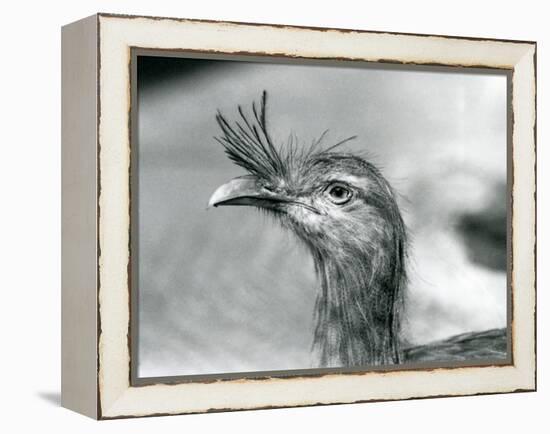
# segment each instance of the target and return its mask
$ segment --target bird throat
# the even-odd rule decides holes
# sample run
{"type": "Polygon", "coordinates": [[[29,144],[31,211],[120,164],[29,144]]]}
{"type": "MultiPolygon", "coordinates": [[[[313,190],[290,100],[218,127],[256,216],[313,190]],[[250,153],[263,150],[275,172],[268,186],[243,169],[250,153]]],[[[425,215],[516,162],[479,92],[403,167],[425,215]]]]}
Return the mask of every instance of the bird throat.
{"type": "Polygon", "coordinates": [[[336,258],[313,251],[316,270],[320,283],[320,291],[316,300],[315,319],[314,349],[319,355],[321,367],[367,366],[399,363],[398,330],[398,322],[400,311],[400,292],[404,277],[402,250],[399,240],[393,240],[391,246],[367,252],[342,253],[336,258]]]}

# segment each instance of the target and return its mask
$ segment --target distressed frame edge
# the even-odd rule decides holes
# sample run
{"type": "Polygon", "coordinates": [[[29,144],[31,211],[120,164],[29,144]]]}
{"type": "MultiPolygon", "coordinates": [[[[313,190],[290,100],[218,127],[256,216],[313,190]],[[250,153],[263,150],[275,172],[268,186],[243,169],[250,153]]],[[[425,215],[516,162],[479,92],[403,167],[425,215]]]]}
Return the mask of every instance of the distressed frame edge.
{"type": "MultiPolygon", "coordinates": [[[[533,383],[529,379],[525,379],[525,383],[513,390],[508,390],[493,392],[470,393],[454,395],[455,394],[445,395],[422,395],[400,398],[378,399],[370,399],[354,401],[336,402],[323,402],[300,404],[295,404],[253,407],[233,408],[215,408],[207,409],[204,411],[187,411],[183,410],[175,413],[173,412],[149,414],[131,414],[117,413],[116,408],[108,408],[102,416],[100,413],[99,417],[104,419],[130,417],[135,417],[152,415],[169,414],[199,413],[201,412],[218,411],[239,410],[259,408],[278,408],[288,406],[301,406],[318,405],[344,403],[363,402],[368,402],[384,400],[403,399],[419,399],[438,396],[461,396],[481,394],[504,393],[508,393],[518,391],[531,391],[536,390],[536,341],[534,341],[534,373],[533,383]],[[115,410],[113,412],[109,410],[115,410]]],[[[536,102],[536,43],[526,43],[522,42],[522,44],[527,44],[525,48],[524,57],[530,56],[532,53],[533,71],[533,77],[527,77],[534,87],[534,96],[536,102]]],[[[534,171],[536,168],[536,106],[534,106],[533,139],[533,148],[535,160],[535,164],[534,171]]],[[[536,254],[536,236],[534,242],[534,254],[536,254]]],[[[305,28],[292,26],[294,30],[304,29],[305,28]]],[[[124,16],[124,19],[133,18],[140,18],[138,17],[130,17],[124,16]]],[[[536,322],[536,307],[533,315],[536,322]]],[[[534,193],[536,193],[536,177],[535,179],[534,193]]],[[[101,14],[99,16],[110,17],[110,15],[101,14]]],[[[98,384],[101,392],[101,385],[98,377],[98,384]]],[[[536,297],[536,280],[534,289],[536,297]]],[[[238,26],[240,23],[230,23],[238,26]]],[[[445,37],[443,38],[454,39],[453,37],[445,37]]],[[[147,19],[156,19],[149,17],[144,17],[147,19]]],[[[364,33],[373,33],[366,31],[361,31],[364,33]]],[[[419,35],[423,37],[433,35],[419,35]]],[[[98,345],[98,354],[101,350],[98,345]]],[[[254,26],[254,24],[245,24],[250,26],[254,26]]],[[[536,232],[536,219],[534,222],[536,232]]],[[[219,24],[224,22],[213,22],[219,24]]],[[[504,42],[501,40],[495,40],[499,42],[504,42]]],[[[521,62],[518,61],[514,67],[521,62]]],[[[192,20],[181,20],[184,21],[194,21],[192,20]]],[[[115,16],[119,19],[120,19],[120,16],[115,16]]],[[[290,26],[281,26],[285,28],[290,26]]],[[[517,142],[514,138],[514,144],[517,142]]],[[[131,389],[132,387],[127,388],[131,389]]]]}
{"type": "Polygon", "coordinates": [[[383,34],[400,36],[429,37],[475,41],[501,42],[519,44],[536,44],[536,41],[532,40],[503,39],[491,37],[483,37],[463,36],[440,34],[434,34],[407,32],[388,31],[357,29],[333,27],[281,24],[261,22],[254,22],[192,18],[183,18],[164,16],[139,15],[103,12],[98,12],[97,16],[101,18],[144,19],[163,21],[163,20],[179,22],[216,24],[229,25],[259,27],[269,27],[279,29],[285,29],[310,30],[323,32],[327,32],[331,31],[343,33],[358,33],[383,34]]]}
{"type": "Polygon", "coordinates": [[[99,391],[97,380],[98,366],[97,348],[98,322],[97,216],[98,159],[97,161],[99,99],[97,65],[99,51],[97,43],[99,18],[96,14],[61,27],[61,67],[62,71],[61,98],[61,156],[62,162],[61,191],[62,195],[61,290],[61,309],[62,313],[61,330],[61,406],[95,419],[100,418],[99,391]]]}

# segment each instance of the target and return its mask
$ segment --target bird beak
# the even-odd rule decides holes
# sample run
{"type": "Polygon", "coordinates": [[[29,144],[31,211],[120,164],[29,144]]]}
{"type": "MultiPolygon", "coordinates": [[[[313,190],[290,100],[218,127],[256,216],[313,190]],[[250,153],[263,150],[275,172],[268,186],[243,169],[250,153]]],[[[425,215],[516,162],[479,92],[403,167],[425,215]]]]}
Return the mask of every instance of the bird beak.
{"type": "Polygon", "coordinates": [[[286,207],[283,205],[296,205],[318,214],[323,214],[318,210],[312,206],[297,200],[291,197],[273,192],[261,186],[253,176],[244,176],[235,178],[217,188],[210,198],[208,207],[227,206],[254,206],[267,209],[274,209],[285,212],[286,207]]]}
{"type": "Polygon", "coordinates": [[[250,175],[233,179],[217,188],[209,199],[208,207],[227,206],[255,206],[265,208],[275,208],[282,203],[290,201],[287,197],[273,193],[259,185],[256,179],[250,175]]]}

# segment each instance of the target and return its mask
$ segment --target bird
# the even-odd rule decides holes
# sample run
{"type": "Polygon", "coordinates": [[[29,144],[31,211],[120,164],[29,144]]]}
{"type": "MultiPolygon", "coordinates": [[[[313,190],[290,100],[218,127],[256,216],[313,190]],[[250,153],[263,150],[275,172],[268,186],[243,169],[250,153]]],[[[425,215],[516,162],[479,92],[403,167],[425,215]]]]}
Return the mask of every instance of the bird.
{"type": "MultiPolygon", "coordinates": [[[[487,334],[460,337],[451,342],[442,342],[422,347],[407,347],[400,338],[401,326],[404,313],[404,294],[408,283],[407,268],[410,245],[408,232],[398,205],[397,194],[379,168],[362,155],[343,150],[343,145],[357,137],[351,136],[327,146],[323,145],[327,130],[308,145],[299,144],[293,135],[282,145],[275,144],[268,129],[267,110],[267,93],[264,89],[259,103],[253,102],[250,111],[238,106],[237,120],[230,122],[218,109],[216,120],[221,133],[213,138],[221,145],[230,161],[245,170],[246,174],[236,177],[218,187],[209,199],[209,207],[232,206],[252,206],[273,217],[281,226],[295,235],[311,254],[319,287],[314,309],[313,351],[317,354],[319,367],[335,367],[393,365],[416,360],[449,359],[457,360],[463,356],[459,346],[465,341],[472,349],[478,341],[487,346],[487,334]]],[[[489,334],[489,342],[493,336],[495,351],[485,350],[483,354],[502,355],[503,330],[497,330],[489,334]]]]}

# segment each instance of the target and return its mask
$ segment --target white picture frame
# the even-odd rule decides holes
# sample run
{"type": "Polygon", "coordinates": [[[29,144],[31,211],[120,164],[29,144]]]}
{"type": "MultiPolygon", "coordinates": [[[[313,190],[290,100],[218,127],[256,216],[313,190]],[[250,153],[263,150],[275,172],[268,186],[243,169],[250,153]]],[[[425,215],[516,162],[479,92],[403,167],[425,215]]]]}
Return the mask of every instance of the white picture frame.
{"type": "Polygon", "coordinates": [[[62,405],[96,419],[101,419],[314,405],[530,391],[536,390],[536,281],[535,276],[536,210],[536,43],[528,41],[513,41],[255,24],[98,14],[63,27],[62,36],[63,73],[62,126],[63,189],[62,290],[62,405]],[[131,233],[131,73],[133,49],[148,49],[233,56],[258,56],[327,61],[341,60],[373,63],[498,69],[510,72],[512,125],[510,153],[511,186],[510,279],[512,293],[510,363],[499,365],[356,371],[282,377],[236,378],[133,384],[131,372],[132,359],[130,241],[131,233]]]}

